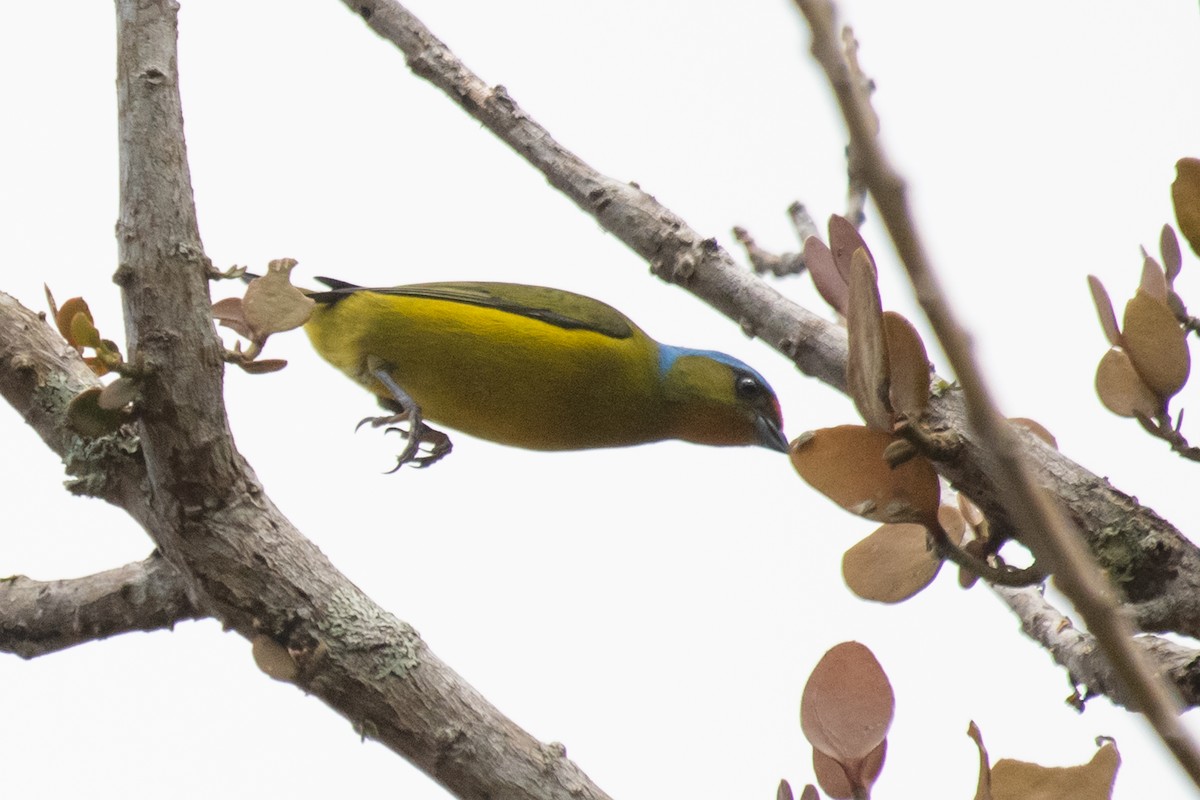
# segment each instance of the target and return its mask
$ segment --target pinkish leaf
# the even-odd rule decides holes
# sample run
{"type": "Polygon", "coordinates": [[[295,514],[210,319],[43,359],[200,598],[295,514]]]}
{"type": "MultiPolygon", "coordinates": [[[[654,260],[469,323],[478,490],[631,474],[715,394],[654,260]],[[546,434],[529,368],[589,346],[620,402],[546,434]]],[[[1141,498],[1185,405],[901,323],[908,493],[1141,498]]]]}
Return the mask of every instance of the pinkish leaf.
{"type": "Polygon", "coordinates": [[[858,642],[844,642],[830,649],[820,660],[807,681],[801,700],[801,727],[807,739],[817,749],[845,766],[863,760],[884,741],[894,713],[894,694],[884,671],[869,649],[858,642]]]}
{"type": "Polygon", "coordinates": [[[889,375],[888,351],[884,333],[881,304],[874,267],[866,250],[861,248],[853,253],[850,270],[849,299],[846,316],[849,346],[847,369],[848,390],[859,412],[868,426],[875,430],[890,432],[892,428],[892,412],[888,399],[889,375]]]}
{"type": "Polygon", "coordinates": [[[1120,347],[1120,332],[1112,303],[1106,290],[1099,278],[1093,275],[1088,275],[1088,282],[1103,332],[1111,345],[1120,347]]]}
{"type": "Polygon", "coordinates": [[[804,242],[804,261],[813,279],[814,284],[822,298],[841,315],[845,317],[848,298],[848,280],[837,270],[831,251],[818,237],[810,236],[804,242]]]}

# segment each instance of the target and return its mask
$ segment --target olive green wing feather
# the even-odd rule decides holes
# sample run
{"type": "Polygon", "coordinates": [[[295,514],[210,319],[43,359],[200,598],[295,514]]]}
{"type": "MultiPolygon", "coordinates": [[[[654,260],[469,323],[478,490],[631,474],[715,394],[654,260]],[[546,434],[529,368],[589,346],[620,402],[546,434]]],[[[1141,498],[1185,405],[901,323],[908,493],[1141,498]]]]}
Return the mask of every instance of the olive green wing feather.
{"type": "Polygon", "coordinates": [[[310,295],[317,303],[331,304],[360,290],[383,294],[457,302],[489,308],[538,320],[561,328],[587,330],[616,339],[629,338],[635,332],[631,322],[617,310],[595,299],[558,289],[518,284],[491,282],[452,282],[417,284],[385,288],[366,288],[334,279],[318,277],[319,281],[330,287],[329,291],[315,292],[310,295]]]}

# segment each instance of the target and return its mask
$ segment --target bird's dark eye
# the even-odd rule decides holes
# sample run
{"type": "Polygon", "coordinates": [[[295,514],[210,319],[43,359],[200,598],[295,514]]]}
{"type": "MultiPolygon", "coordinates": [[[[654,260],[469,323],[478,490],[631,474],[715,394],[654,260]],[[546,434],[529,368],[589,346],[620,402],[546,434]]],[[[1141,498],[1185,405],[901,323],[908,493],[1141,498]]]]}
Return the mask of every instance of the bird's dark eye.
{"type": "Polygon", "coordinates": [[[764,388],[761,383],[751,376],[740,376],[736,379],[735,388],[735,393],[738,398],[743,399],[752,399],[760,396],[764,393],[764,388]]]}

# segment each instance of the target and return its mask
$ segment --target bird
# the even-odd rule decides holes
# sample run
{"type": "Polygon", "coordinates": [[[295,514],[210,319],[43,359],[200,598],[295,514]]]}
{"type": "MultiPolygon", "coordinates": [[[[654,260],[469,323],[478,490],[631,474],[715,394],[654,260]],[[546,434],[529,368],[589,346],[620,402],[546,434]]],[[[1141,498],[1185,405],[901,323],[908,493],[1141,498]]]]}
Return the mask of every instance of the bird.
{"type": "Polygon", "coordinates": [[[371,289],[332,278],[318,278],[329,289],[306,292],[316,302],[304,328],[314,348],[326,361],[375,394],[391,416],[369,417],[358,423],[379,427],[407,421],[408,429],[394,428],[410,440],[395,465],[428,466],[450,452],[449,436],[425,424],[426,419],[479,438],[519,448],[554,451],[627,446],[672,439],[717,446],[755,445],[787,453],[779,400],[765,379],[745,363],[724,353],[659,344],[617,309],[600,301],[561,289],[502,282],[436,282],[371,289]]]}

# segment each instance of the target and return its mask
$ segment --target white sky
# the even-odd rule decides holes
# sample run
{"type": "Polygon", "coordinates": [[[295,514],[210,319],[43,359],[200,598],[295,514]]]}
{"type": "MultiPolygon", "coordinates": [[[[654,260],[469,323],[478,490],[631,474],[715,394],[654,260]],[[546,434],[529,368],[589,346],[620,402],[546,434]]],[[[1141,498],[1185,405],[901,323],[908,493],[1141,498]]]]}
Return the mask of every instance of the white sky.
{"type": "MultiPolygon", "coordinates": [[[[810,781],[809,749],[798,730],[798,699],[808,672],[829,646],[853,638],[870,645],[893,680],[898,708],[877,797],[972,797],[977,765],[967,721],[979,722],[992,755],[1069,765],[1089,759],[1096,734],[1115,735],[1124,758],[1116,798],[1194,795],[1139,720],[1096,699],[1081,717],[1062,703],[1069,684],[986,588],[961,592],[949,571],[917,600],[892,608],[857,601],[840,582],[840,553],[875,527],[841,512],[802,484],[779,453],[673,444],[561,455],[513,451],[458,435],[454,455],[429,471],[383,476],[397,443],[352,428],[374,403],[293,335],[272,340],[269,352],[293,363],[272,377],[227,372],[227,402],[236,440],[281,508],[366,592],[419,629],[434,650],[515,720],[544,741],[557,740],[601,787],[621,800],[666,796],[771,798],[778,780],[810,781]]],[[[1098,273],[1120,304],[1137,282],[1139,244],[1156,244],[1177,157],[1200,154],[1195,3],[1029,2],[983,4],[847,2],[893,156],[908,175],[929,243],[1007,412],[1041,420],[1069,454],[1188,530],[1194,529],[1194,469],[1101,408],[1090,385],[1103,345],[1083,276],[1098,273]]],[[[297,257],[300,279],[326,274],[369,285],[480,277],[561,286],[610,301],[663,341],[729,351],[756,366],[779,391],[789,434],[856,420],[849,404],[685,293],[649,277],[647,268],[464,113],[408,72],[400,55],[334,0],[193,0],[182,5],[180,60],[189,149],[204,242],[215,263],[261,266],[271,257],[297,257]]],[[[729,244],[729,226],[745,224],[766,248],[797,249],[783,210],[799,198],[821,219],[844,206],[844,135],[792,4],[783,0],[612,0],[608,2],[417,0],[409,6],[485,80],[503,85],[532,116],[599,170],[639,183],[704,233],[729,244]]],[[[362,796],[445,797],[441,789],[376,743],[360,743],[345,719],[255,669],[247,643],[211,621],[84,646],[30,662],[0,658],[0,773],[11,796],[362,796]]],[[[105,336],[121,340],[113,232],[117,195],[112,4],[10,4],[0,31],[0,246],[7,265],[0,288],[41,309],[43,281],[61,298],[85,295],[105,336]]],[[[62,467],[11,411],[6,420],[0,571],[47,579],[88,573],[144,557],[151,545],[121,513],[61,491],[62,467]]],[[[874,218],[866,231],[879,263],[885,304],[920,320],[874,218]]],[[[778,284],[801,303],[821,309],[808,279],[778,284]]],[[[1200,269],[1189,253],[1181,286],[1198,303],[1200,269]]]]}

